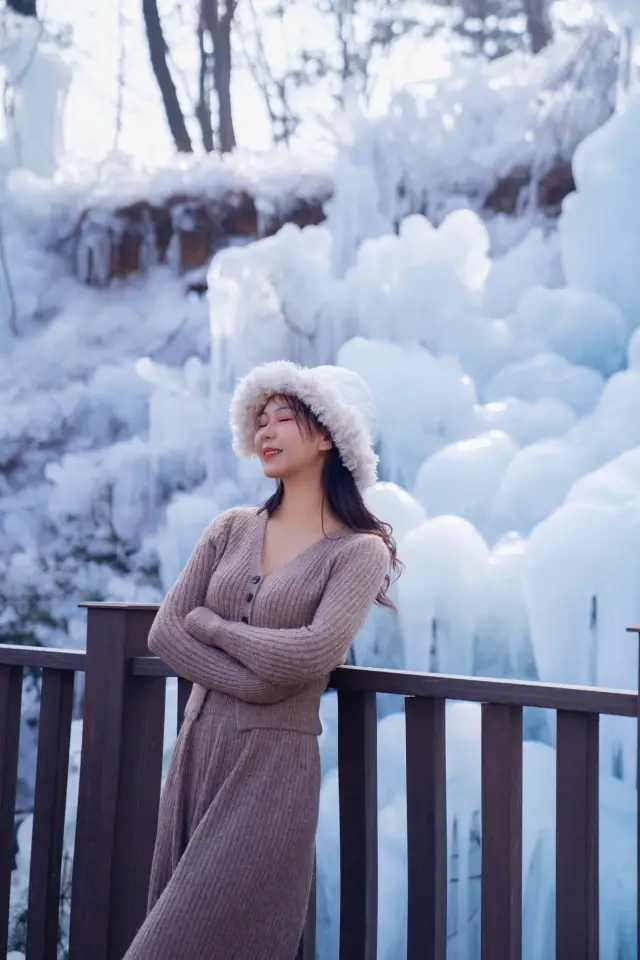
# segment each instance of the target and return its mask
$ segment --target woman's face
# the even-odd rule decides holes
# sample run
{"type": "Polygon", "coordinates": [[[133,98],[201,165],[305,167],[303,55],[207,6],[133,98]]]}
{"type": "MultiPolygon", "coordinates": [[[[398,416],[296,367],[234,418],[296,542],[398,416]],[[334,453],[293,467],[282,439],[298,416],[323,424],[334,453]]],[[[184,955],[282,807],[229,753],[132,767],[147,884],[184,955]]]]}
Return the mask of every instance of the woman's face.
{"type": "Polygon", "coordinates": [[[325,454],[331,447],[331,442],[323,431],[315,429],[307,430],[299,424],[286,397],[274,396],[268,401],[258,419],[255,441],[255,449],[261,461],[265,475],[270,478],[286,480],[291,477],[320,469],[325,454]]]}

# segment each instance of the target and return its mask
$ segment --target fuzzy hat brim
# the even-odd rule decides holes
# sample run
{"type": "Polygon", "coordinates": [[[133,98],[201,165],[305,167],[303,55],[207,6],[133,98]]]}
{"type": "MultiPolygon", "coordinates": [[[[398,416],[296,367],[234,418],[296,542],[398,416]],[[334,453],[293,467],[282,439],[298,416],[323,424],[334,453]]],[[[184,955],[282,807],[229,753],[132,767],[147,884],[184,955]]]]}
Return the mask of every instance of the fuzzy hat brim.
{"type": "Polygon", "coordinates": [[[329,432],[344,465],[353,475],[358,488],[362,491],[376,483],[378,459],[373,449],[371,437],[371,428],[373,416],[373,397],[361,377],[346,368],[334,366],[302,367],[289,361],[275,361],[257,367],[238,382],[230,403],[230,423],[234,451],[240,458],[249,458],[257,456],[254,446],[257,419],[269,398],[277,394],[285,394],[295,396],[308,406],[318,420],[329,432]]]}

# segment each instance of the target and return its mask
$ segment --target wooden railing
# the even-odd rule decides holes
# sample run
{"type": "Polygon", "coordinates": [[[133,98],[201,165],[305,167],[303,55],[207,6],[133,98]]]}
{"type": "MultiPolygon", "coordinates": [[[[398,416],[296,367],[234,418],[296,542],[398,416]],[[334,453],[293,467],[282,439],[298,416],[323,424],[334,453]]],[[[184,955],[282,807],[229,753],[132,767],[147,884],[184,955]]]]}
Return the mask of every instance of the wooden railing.
{"type": "MultiPolygon", "coordinates": [[[[408,878],[408,960],[446,960],[447,848],[445,753],[445,701],[460,700],[482,703],[482,810],[481,960],[517,960],[521,957],[522,845],[522,719],[524,706],[549,708],[557,712],[556,863],[556,955],[559,960],[595,960],[598,956],[598,740],[600,714],[638,718],[638,695],[633,692],[345,667],[333,673],[331,685],[338,690],[338,756],[340,840],[340,960],[375,960],[377,933],[377,746],[376,693],[405,696],[408,878]]],[[[83,738],[71,900],[69,960],[121,960],[143,918],[158,814],[162,760],[166,678],[173,675],[161,661],[148,655],[146,641],[157,605],[88,604],[87,653],[0,645],[0,957],[6,955],[11,867],[14,855],[14,815],[23,668],[41,668],[42,684],[27,925],[26,960],[53,960],[57,954],[63,828],[75,672],[85,673],[83,738]]],[[[299,954],[301,960],[315,957],[315,910],[310,908],[299,954]]],[[[180,679],[176,723],[179,727],[190,684],[180,679]]]]}

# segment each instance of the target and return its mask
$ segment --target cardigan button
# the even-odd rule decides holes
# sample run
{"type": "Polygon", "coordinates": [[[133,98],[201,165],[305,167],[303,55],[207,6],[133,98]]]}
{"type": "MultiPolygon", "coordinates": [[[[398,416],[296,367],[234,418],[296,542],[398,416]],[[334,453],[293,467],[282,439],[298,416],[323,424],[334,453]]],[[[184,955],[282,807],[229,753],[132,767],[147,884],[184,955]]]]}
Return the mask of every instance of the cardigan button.
{"type": "Polygon", "coordinates": [[[251,602],[253,600],[254,594],[250,592],[246,595],[246,600],[247,602],[251,602]]]}
{"type": "Polygon", "coordinates": [[[241,619],[242,622],[246,624],[248,624],[248,618],[245,616],[244,615],[241,619]]]}
{"type": "Polygon", "coordinates": [[[255,575],[251,578],[252,582],[252,583],[257,584],[259,583],[261,578],[260,577],[259,575],[255,575]]]}

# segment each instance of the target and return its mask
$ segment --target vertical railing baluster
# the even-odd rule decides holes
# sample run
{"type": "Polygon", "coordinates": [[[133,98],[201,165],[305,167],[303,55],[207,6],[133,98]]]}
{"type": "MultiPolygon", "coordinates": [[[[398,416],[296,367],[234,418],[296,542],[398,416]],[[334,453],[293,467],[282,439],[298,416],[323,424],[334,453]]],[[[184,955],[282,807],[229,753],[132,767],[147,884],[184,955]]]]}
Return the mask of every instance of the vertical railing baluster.
{"type": "Polygon", "coordinates": [[[482,848],[481,927],[481,960],[521,960],[522,934],[522,707],[509,705],[485,704],[482,709],[482,848]]]}
{"type": "Polygon", "coordinates": [[[22,667],[10,666],[0,666],[0,957],[6,957],[8,946],[8,931],[12,864],[14,859],[15,815],[15,807],[19,745],[22,682],[23,672],[22,667]]]}
{"type": "Polygon", "coordinates": [[[556,956],[565,960],[597,960],[599,953],[599,858],[598,854],[599,832],[598,800],[599,794],[599,716],[594,714],[558,711],[557,718],[556,847],[556,956]]]}
{"type": "Polygon", "coordinates": [[[86,674],[82,752],[72,890],[69,960],[121,960],[145,916],[149,875],[157,825],[163,747],[165,679],[132,675],[128,661],[134,656],[148,655],[147,636],[157,610],[140,605],[88,604],[88,620],[86,674]]]}
{"type": "Polygon", "coordinates": [[[26,955],[28,960],[49,960],[56,957],[58,950],[62,859],[71,729],[74,692],[74,674],[70,671],[44,669],[42,677],[41,704],[39,722],[35,790],[29,880],[26,955]]]}
{"type": "Polygon", "coordinates": [[[378,875],[377,822],[377,725],[375,693],[338,691],[338,756],[340,833],[340,960],[376,960],[377,946],[378,875]]]}
{"type": "Polygon", "coordinates": [[[638,648],[637,710],[637,721],[636,725],[637,743],[637,749],[636,758],[637,762],[636,775],[636,797],[637,801],[636,816],[637,843],[636,898],[637,911],[636,924],[637,948],[640,956],[640,647],[637,642],[640,641],[640,628],[632,628],[628,628],[629,632],[635,633],[636,644],[638,648]]]}
{"type": "Polygon", "coordinates": [[[407,960],[446,960],[447,910],[447,858],[445,700],[415,697],[405,699],[406,737],[407,838],[408,898],[407,960]]]}
{"type": "Polygon", "coordinates": [[[191,682],[185,679],[180,677],[177,681],[178,686],[177,691],[177,732],[179,733],[181,727],[184,719],[185,709],[193,686],[191,682]]]}

